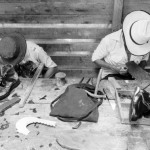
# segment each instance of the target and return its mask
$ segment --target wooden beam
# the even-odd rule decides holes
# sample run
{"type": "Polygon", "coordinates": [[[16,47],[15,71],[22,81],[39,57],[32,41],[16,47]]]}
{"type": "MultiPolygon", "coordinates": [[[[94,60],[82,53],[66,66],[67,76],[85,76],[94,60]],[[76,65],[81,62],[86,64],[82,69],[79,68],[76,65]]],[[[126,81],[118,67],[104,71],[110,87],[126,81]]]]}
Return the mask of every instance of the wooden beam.
{"type": "Polygon", "coordinates": [[[32,41],[38,44],[64,44],[71,43],[69,44],[74,43],[95,43],[99,42],[95,39],[50,39],[52,40],[46,39],[28,39],[26,40],[32,41]]]}
{"type": "Polygon", "coordinates": [[[48,1],[42,0],[36,0],[36,2],[30,2],[29,0],[23,3],[22,1],[18,0],[10,0],[12,1],[11,3],[6,0],[4,1],[6,2],[0,2],[0,14],[16,14],[25,15],[23,14],[30,15],[34,15],[34,14],[38,15],[42,15],[46,14],[51,15],[63,15],[67,14],[68,15],[75,14],[79,15],[83,14],[85,15],[89,14],[93,15],[100,14],[100,15],[111,14],[113,7],[112,8],[113,2],[112,0],[91,0],[93,1],[87,0],[46,0],[48,1]]]}
{"type": "Polygon", "coordinates": [[[114,0],[114,9],[113,13],[112,26],[112,31],[115,31],[121,28],[121,24],[122,14],[123,10],[122,12],[123,6],[123,0],[114,0]]]}
{"type": "Polygon", "coordinates": [[[26,24],[22,23],[0,23],[0,28],[28,28],[37,29],[37,28],[39,29],[43,29],[48,28],[46,29],[53,28],[62,28],[60,29],[67,28],[88,28],[86,29],[93,28],[103,29],[107,28],[105,29],[110,29],[112,27],[111,24],[107,23],[91,24],[58,24],[60,23],[56,24],[38,24],[34,23],[36,24],[32,23],[33,24],[25,23],[26,24]]]}
{"type": "MultiPolygon", "coordinates": [[[[49,15],[48,14],[40,15],[36,14],[32,15],[22,14],[0,14],[0,22],[3,23],[35,23],[39,23],[55,24],[59,23],[70,24],[74,23],[77,24],[93,24],[106,23],[110,23],[112,20],[112,16],[107,12],[108,13],[104,15],[100,14],[94,15],[89,14],[83,15],[74,14],[72,15],[67,14],[65,15],[55,15],[57,14],[49,15]]],[[[112,11],[111,13],[112,14],[112,11]]]]}
{"type": "Polygon", "coordinates": [[[31,24],[27,23],[0,23],[0,37],[4,35],[2,34],[8,34],[14,32],[18,32],[24,35],[26,39],[99,39],[99,40],[111,32],[111,24],[109,23],[90,24],[48,24],[44,23],[40,24],[35,23],[31,24]]]}
{"type": "Polygon", "coordinates": [[[70,52],[64,51],[54,51],[56,52],[52,51],[54,52],[49,51],[48,54],[51,56],[90,56],[93,54],[89,51],[68,51],[70,52]]]}

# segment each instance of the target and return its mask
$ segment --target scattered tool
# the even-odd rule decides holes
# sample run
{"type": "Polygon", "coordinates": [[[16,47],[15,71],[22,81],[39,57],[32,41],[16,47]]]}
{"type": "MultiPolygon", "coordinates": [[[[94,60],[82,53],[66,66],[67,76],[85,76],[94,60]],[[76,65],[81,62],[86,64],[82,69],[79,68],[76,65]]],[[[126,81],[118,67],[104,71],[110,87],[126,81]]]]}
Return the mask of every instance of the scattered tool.
{"type": "Polygon", "coordinates": [[[38,78],[44,66],[44,65],[42,62],[38,67],[32,79],[31,80],[31,81],[25,92],[23,97],[22,97],[20,102],[19,103],[19,107],[24,107],[25,104],[31,93],[38,78]]]}
{"type": "Polygon", "coordinates": [[[19,97],[15,97],[10,100],[6,102],[5,102],[1,105],[0,106],[0,116],[3,116],[5,111],[9,108],[16,104],[17,103],[19,103],[21,99],[19,97]]]}
{"type": "Polygon", "coordinates": [[[25,117],[23,118],[18,121],[17,120],[16,127],[17,131],[20,133],[25,134],[23,135],[27,135],[31,132],[27,129],[27,126],[31,124],[36,123],[47,125],[53,127],[57,126],[56,125],[56,122],[48,120],[42,119],[40,119],[36,117],[25,117]]]}

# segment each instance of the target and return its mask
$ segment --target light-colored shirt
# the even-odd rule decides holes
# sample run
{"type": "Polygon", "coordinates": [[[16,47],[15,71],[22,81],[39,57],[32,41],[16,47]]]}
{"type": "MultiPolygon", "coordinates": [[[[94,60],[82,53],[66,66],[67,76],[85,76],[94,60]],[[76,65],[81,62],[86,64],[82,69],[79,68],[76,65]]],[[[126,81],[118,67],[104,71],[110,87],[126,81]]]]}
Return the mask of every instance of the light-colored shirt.
{"type": "MultiPolygon", "coordinates": [[[[98,46],[94,52],[92,56],[92,60],[93,62],[99,59],[103,59],[108,63],[112,65],[123,65],[127,63],[128,61],[127,53],[126,52],[123,39],[122,36],[122,29],[108,35],[103,38],[98,46]]],[[[134,61],[137,65],[138,64],[143,60],[145,60],[147,61],[149,57],[149,54],[147,54],[143,56],[139,56],[131,55],[130,60],[130,61],[134,61]]],[[[102,72],[102,78],[109,74],[116,74],[118,73],[110,69],[102,67],[103,71],[102,72]]]]}
{"type": "Polygon", "coordinates": [[[33,63],[37,66],[36,67],[41,63],[43,63],[46,67],[50,68],[58,66],[56,64],[51,58],[43,49],[43,48],[33,42],[29,41],[26,41],[27,45],[27,47],[26,54],[24,58],[20,63],[21,64],[28,62],[26,61],[30,61],[35,62],[33,63]]]}

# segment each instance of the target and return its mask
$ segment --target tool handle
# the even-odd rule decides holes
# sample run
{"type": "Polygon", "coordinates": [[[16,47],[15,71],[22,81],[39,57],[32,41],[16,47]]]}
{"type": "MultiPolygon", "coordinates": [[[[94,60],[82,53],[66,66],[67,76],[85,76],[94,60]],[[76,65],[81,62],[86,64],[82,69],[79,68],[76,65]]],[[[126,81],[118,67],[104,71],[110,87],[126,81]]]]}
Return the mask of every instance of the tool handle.
{"type": "Polygon", "coordinates": [[[100,69],[99,72],[97,80],[96,86],[94,94],[97,95],[99,84],[101,79],[102,73],[102,69],[100,69]]]}
{"type": "Polygon", "coordinates": [[[20,103],[19,101],[19,106],[20,108],[24,107],[25,104],[30,95],[34,85],[32,87],[26,90],[22,98],[21,99],[20,103]]]}
{"type": "Polygon", "coordinates": [[[19,107],[21,108],[24,107],[25,104],[31,93],[38,78],[44,66],[44,65],[42,62],[38,67],[31,81],[29,86],[27,88],[24,94],[24,95],[19,103],[19,107]]]}

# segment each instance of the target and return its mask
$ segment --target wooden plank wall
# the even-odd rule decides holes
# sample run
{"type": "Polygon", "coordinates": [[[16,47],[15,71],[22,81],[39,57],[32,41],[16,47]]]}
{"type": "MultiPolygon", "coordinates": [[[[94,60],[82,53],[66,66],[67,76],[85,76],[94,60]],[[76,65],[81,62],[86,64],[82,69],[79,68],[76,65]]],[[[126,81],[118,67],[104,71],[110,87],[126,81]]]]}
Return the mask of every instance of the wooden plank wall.
{"type": "Polygon", "coordinates": [[[41,44],[48,53],[52,58],[58,65],[60,69],[64,71],[71,72],[71,74],[80,73],[92,76],[95,66],[91,61],[91,55],[95,48],[96,48],[102,37],[111,32],[112,28],[112,20],[114,0],[0,0],[0,18],[1,22],[0,27],[0,36],[7,33],[16,31],[24,34],[26,38],[34,41],[39,44],[41,44]]]}
{"type": "Polygon", "coordinates": [[[123,18],[122,19],[129,13],[136,10],[143,10],[149,13],[150,13],[150,1],[148,0],[124,0],[123,11],[123,18]]]}
{"type": "Polygon", "coordinates": [[[25,35],[26,38],[32,40],[41,45],[58,65],[60,70],[65,71],[69,75],[93,76],[97,67],[91,61],[91,56],[94,50],[97,46],[101,39],[103,37],[107,34],[120,28],[122,21],[126,14],[134,10],[144,9],[142,10],[150,11],[150,1],[148,0],[94,0],[0,0],[0,37],[4,34],[16,31],[16,32],[20,32],[25,35]]]}

